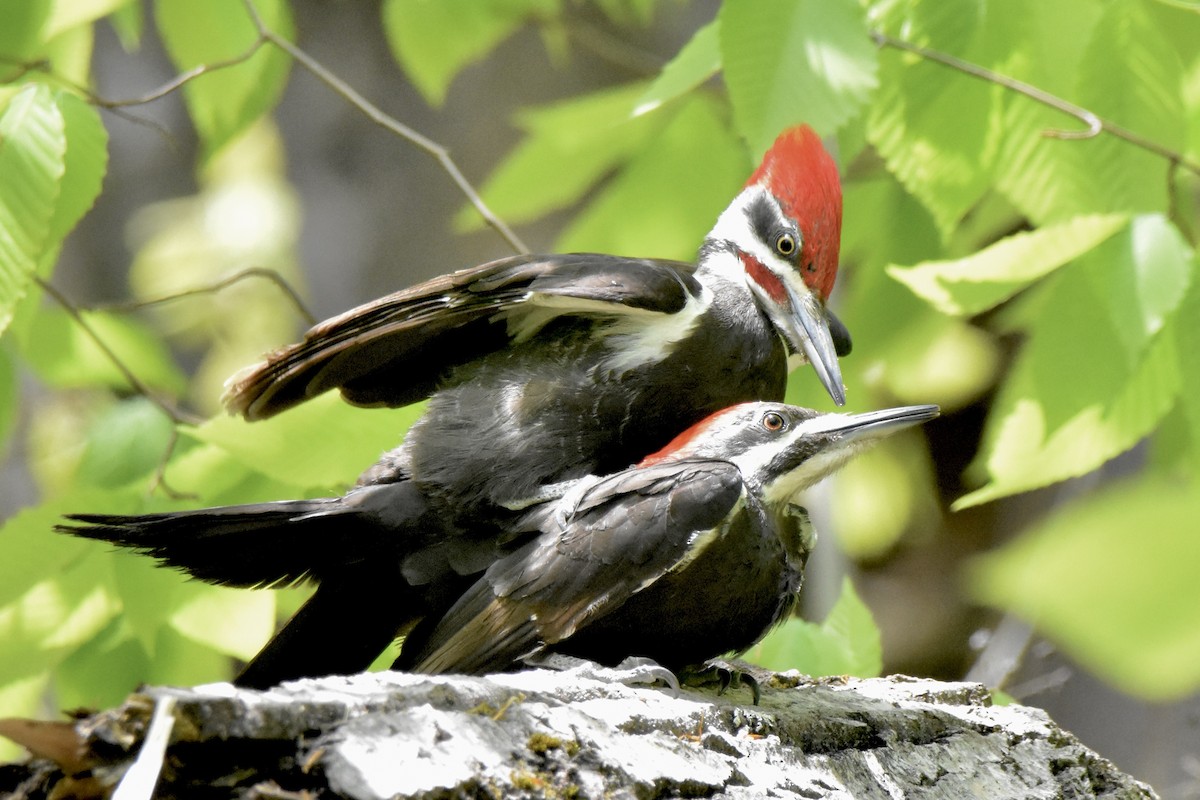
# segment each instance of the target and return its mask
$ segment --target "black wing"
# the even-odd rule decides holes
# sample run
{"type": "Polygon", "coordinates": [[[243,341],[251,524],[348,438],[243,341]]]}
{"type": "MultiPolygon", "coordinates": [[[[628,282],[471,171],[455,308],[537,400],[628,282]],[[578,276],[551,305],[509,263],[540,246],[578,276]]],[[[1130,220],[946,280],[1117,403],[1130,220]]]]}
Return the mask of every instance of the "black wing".
{"type": "Polygon", "coordinates": [[[587,490],[562,522],[547,514],[543,535],[493,565],[438,623],[426,641],[414,643],[420,652],[403,652],[399,665],[424,672],[486,672],[510,668],[518,659],[564,639],[613,610],[672,570],[685,565],[708,540],[705,535],[718,530],[747,491],[740,472],[727,462],[695,461],[632,469],[604,479],[587,490]]]}
{"type": "Polygon", "coordinates": [[[637,312],[675,313],[700,291],[691,264],[593,254],[511,257],[439,277],[371,302],[314,326],[299,343],[281,349],[232,379],[225,401],[230,410],[253,420],[269,417],[335,387],[350,401],[360,405],[402,406],[428,396],[448,369],[505,347],[522,323],[543,323],[557,316],[621,314],[637,312]]]}

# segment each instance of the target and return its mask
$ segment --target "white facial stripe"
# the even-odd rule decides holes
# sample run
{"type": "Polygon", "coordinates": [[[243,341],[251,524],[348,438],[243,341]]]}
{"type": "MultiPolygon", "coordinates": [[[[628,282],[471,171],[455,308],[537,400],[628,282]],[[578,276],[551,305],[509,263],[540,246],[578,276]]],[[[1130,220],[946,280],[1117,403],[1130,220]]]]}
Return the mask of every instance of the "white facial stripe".
{"type": "MultiPolygon", "coordinates": [[[[720,216],[709,235],[709,239],[730,241],[782,278],[795,271],[791,264],[781,258],[768,243],[762,242],[753,229],[746,209],[758,198],[768,194],[761,186],[753,185],[743,190],[720,216]]],[[[739,260],[735,259],[726,267],[735,269],[736,273],[726,276],[745,282],[744,268],[739,260]]],[[[768,205],[779,214],[777,203],[768,197],[768,205]]],[[[780,224],[786,226],[788,222],[780,215],[780,224]]],[[[797,242],[797,247],[801,246],[803,242],[797,242]]]]}
{"type": "Polygon", "coordinates": [[[870,444],[869,440],[847,442],[836,445],[811,457],[795,470],[766,487],[763,492],[764,500],[769,504],[784,503],[792,499],[796,494],[818,483],[838,470],[856,454],[870,444]]]}
{"type": "MultiPolygon", "coordinates": [[[[785,476],[780,476],[764,489],[765,498],[770,502],[785,502],[797,493],[818,482],[834,472],[860,450],[872,442],[874,437],[866,437],[844,442],[827,443],[822,451],[815,454],[785,476]]],[[[785,447],[781,440],[773,440],[753,447],[729,459],[748,479],[762,474],[785,447]]],[[[794,442],[805,437],[831,433],[845,427],[850,415],[840,414],[823,414],[794,425],[786,434],[788,440],[794,442]]]]}

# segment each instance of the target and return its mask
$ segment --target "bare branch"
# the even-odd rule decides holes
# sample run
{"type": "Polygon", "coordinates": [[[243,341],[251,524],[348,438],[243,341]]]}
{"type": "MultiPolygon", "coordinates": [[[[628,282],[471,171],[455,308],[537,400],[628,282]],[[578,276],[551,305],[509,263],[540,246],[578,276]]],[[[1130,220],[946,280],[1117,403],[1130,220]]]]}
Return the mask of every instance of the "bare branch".
{"type": "Polygon", "coordinates": [[[90,309],[121,313],[127,313],[189,297],[214,293],[247,279],[254,278],[265,279],[276,285],[286,296],[299,314],[309,326],[316,324],[317,319],[306,306],[296,290],[276,271],[260,267],[251,267],[220,279],[209,284],[190,288],[146,300],[91,305],[90,309]]]}
{"type": "Polygon", "coordinates": [[[50,296],[54,299],[105,355],[128,383],[134,391],[150,400],[177,424],[199,424],[202,420],[198,417],[179,408],[143,382],[125,365],[121,359],[108,345],[83,315],[77,306],[49,282],[38,276],[34,276],[35,282],[50,296]]]}
{"type": "Polygon", "coordinates": [[[445,147],[386,114],[300,48],[267,28],[253,4],[253,0],[243,0],[249,14],[261,37],[285,52],[303,67],[361,111],[372,121],[389,131],[407,140],[434,158],[449,175],[481,217],[494,229],[519,253],[529,252],[524,242],[498,217],[493,213],[470,183],[465,178],[445,147]]]}
{"type": "Polygon", "coordinates": [[[1032,85],[945,53],[900,40],[878,31],[872,31],[870,35],[877,46],[898,49],[947,66],[971,76],[1009,89],[1078,120],[1086,127],[1082,130],[1049,129],[1043,132],[1044,136],[1061,139],[1075,140],[1093,138],[1104,132],[1164,158],[1172,165],[1200,175],[1200,164],[1190,160],[1182,154],[1121,127],[1089,110],[1032,85]]]}

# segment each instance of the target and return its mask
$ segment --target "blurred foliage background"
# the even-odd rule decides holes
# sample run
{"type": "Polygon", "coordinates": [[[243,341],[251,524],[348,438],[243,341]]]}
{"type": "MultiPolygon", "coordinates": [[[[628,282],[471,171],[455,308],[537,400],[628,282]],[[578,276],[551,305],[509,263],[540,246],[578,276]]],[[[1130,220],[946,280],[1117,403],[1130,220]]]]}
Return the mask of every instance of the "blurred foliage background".
{"type": "MultiPolygon", "coordinates": [[[[805,616],[825,623],[790,622],[749,655],[767,664],[822,673],[895,671],[980,680],[1047,709],[1067,728],[1169,797],[1200,795],[1200,289],[1195,248],[1200,227],[1200,7],[1194,0],[568,0],[252,0],[270,37],[294,42],[384,111],[443,145],[494,211],[535,250],[586,250],[687,259],[780,128],[804,120],[825,137],[842,167],[846,197],[841,270],[833,305],[852,331],[856,349],[843,365],[852,410],[936,401],[944,418],[857,460],[810,499],[824,537],[805,589],[805,616]]],[[[0,717],[115,704],[139,682],[191,683],[225,679],[303,599],[304,588],[239,593],[186,581],[144,559],[50,532],[63,512],[136,512],[338,493],[399,438],[420,409],[358,410],[328,396],[265,423],[243,424],[218,409],[223,379],[320,318],[427,277],[511,252],[511,245],[483,222],[435,159],[371,118],[259,31],[243,0],[27,0],[0,6],[0,429],[6,453],[0,496],[0,717]]],[[[789,400],[829,408],[808,370],[793,375],[789,400]]]]}

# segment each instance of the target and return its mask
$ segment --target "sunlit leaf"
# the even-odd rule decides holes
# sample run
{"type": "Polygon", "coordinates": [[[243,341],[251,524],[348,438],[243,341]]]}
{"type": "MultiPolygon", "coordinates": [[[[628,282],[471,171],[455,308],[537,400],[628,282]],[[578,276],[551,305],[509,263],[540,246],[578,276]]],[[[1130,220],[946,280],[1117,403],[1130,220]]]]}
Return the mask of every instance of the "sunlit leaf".
{"type": "MultiPolygon", "coordinates": [[[[978,202],[990,185],[988,144],[994,92],[986,83],[969,80],[940,64],[890,50],[881,56],[882,71],[879,97],[872,103],[867,132],[869,139],[904,186],[930,210],[943,237],[947,237],[971,207],[978,202]]],[[[892,27],[904,31],[903,39],[970,59],[979,51],[975,41],[985,25],[983,6],[966,0],[917,4],[901,19],[883,20],[892,27]]]]}
{"type": "MultiPolygon", "coordinates": [[[[1181,376],[1182,389],[1180,393],[1181,409],[1190,426],[1191,436],[1192,463],[1200,474],[1200,358],[1195,357],[1200,351],[1200,324],[1185,324],[1178,327],[1177,368],[1181,376]]],[[[1177,313],[1182,320],[1200,320],[1200,264],[1194,256],[1192,267],[1193,275],[1190,289],[1177,313]]]]}
{"type": "Polygon", "coordinates": [[[105,580],[107,565],[105,560],[84,560],[75,561],[62,571],[45,575],[17,599],[0,607],[0,685],[22,677],[48,670],[103,629],[118,611],[119,605],[105,580]]]}
{"type": "Polygon", "coordinates": [[[793,618],[777,628],[765,639],[746,653],[746,660],[774,670],[796,669],[812,676],[847,675],[862,677],[876,677],[882,671],[882,651],[879,631],[869,610],[859,597],[848,578],[843,581],[840,596],[823,623],[817,624],[793,618]]]}
{"type": "Polygon", "coordinates": [[[95,21],[116,11],[130,4],[133,0],[59,0],[53,4],[53,10],[43,29],[43,37],[51,38],[66,30],[95,21]]]}
{"type": "Polygon", "coordinates": [[[0,452],[3,452],[11,434],[17,415],[20,396],[17,372],[12,356],[7,349],[0,347],[0,452]]]}
{"type": "MultiPolygon", "coordinates": [[[[1086,213],[1164,211],[1168,209],[1168,164],[1161,156],[1107,134],[1081,140],[1045,136],[1046,130],[1079,130],[1084,126],[1061,113],[1011,93],[1004,96],[1004,116],[997,128],[1003,138],[995,163],[997,187],[1038,225],[1086,213]]],[[[1143,131],[1164,147],[1178,147],[1183,136],[1180,102],[1181,68],[1174,50],[1147,18],[1141,3],[1110,3],[1095,28],[1079,70],[1078,102],[1130,130],[1143,131]]]]}
{"type": "Polygon", "coordinates": [[[54,525],[62,523],[64,514],[86,510],[98,501],[102,494],[85,491],[41,505],[24,509],[9,518],[0,529],[0,549],[5,555],[0,560],[0,606],[7,606],[48,576],[61,574],[88,554],[99,552],[98,545],[53,531],[54,525]]]}
{"type": "Polygon", "coordinates": [[[1138,243],[1142,236],[1158,231],[1165,240],[1169,237],[1160,226],[1149,225],[1125,230],[1051,278],[1053,283],[1010,378],[995,401],[975,469],[987,472],[989,484],[957,501],[956,507],[972,505],[1083,474],[1128,449],[1149,433],[1173,405],[1182,381],[1177,365],[1176,327],[1195,324],[1176,312],[1163,326],[1157,314],[1114,312],[1123,303],[1138,303],[1138,293],[1128,294],[1128,286],[1140,287],[1160,273],[1165,276],[1161,283],[1173,288],[1174,297],[1163,295],[1163,285],[1147,290],[1155,308],[1177,308],[1188,285],[1177,273],[1178,265],[1161,258],[1161,250],[1138,243]]]}
{"type": "Polygon", "coordinates": [[[107,165],[107,132],[96,109],[74,94],[60,91],[53,97],[63,118],[67,143],[64,161],[65,167],[61,191],[50,223],[49,240],[55,242],[65,237],[92,206],[100,192],[107,165]]]}
{"type": "Polygon", "coordinates": [[[1200,487],[1192,483],[1180,483],[1151,476],[1117,487],[1109,486],[1073,503],[1000,550],[979,559],[971,573],[974,592],[982,601],[1013,611],[1038,627],[1074,658],[1131,694],[1157,700],[1185,696],[1200,686],[1200,629],[1194,624],[1200,613],[1200,582],[1195,581],[1195,565],[1200,562],[1200,538],[1194,534],[1200,514],[1200,487]]]}
{"type": "Polygon", "coordinates": [[[407,429],[423,410],[422,404],[398,409],[363,409],[349,406],[334,391],[270,419],[252,424],[233,416],[221,415],[199,426],[184,429],[186,435],[218,446],[246,465],[285,483],[309,487],[329,487],[352,482],[358,474],[377,460],[383,452],[399,445],[407,429]]]}
{"type": "MultiPolygon", "coordinates": [[[[24,352],[34,370],[43,381],[60,388],[71,387],[106,386],[123,389],[129,387],[129,380],[112,359],[81,326],[61,308],[47,307],[36,316],[24,343],[24,352]]],[[[187,382],[159,336],[133,318],[102,312],[82,312],[82,316],[95,334],[126,368],[145,384],[173,392],[181,391],[187,382]]]]}
{"type": "Polygon", "coordinates": [[[30,288],[34,272],[45,248],[56,244],[48,241],[64,172],[67,142],[63,117],[49,89],[42,85],[35,84],[26,87],[10,101],[0,118],[0,182],[0,334],[9,326],[15,308],[30,288]]]}
{"type": "Polygon", "coordinates": [[[721,54],[725,79],[738,128],[756,155],[765,152],[782,129],[799,122],[808,122],[821,136],[832,134],[863,106],[876,85],[877,51],[867,35],[863,7],[853,0],[761,0],[723,4],[719,13],[721,54]]]}
{"type": "Polygon", "coordinates": [[[17,2],[5,2],[3,23],[0,27],[0,53],[11,59],[18,61],[31,58],[37,54],[43,41],[41,34],[55,4],[49,0],[21,0],[17,2]]]}
{"type": "Polygon", "coordinates": [[[641,115],[654,110],[704,83],[721,69],[721,58],[719,36],[719,24],[716,20],[700,28],[674,58],[666,65],[650,87],[640,97],[633,111],[633,115],[641,115]]]}
{"type": "Polygon", "coordinates": [[[113,619],[92,638],[66,657],[58,666],[54,675],[54,688],[56,699],[63,708],[105,708],[117,705],[130,693],[130,688],[148,680],[150,668],[150,657],[133,636],[127,620],[121,615],[113,619]]]}
{"type": "Polygon", "coordinates": [[[994,307],[1031,283],[1095,247],[1129,223],[1125,215],[1092,215],[1079,217],[1008,237],[987,248],[960,259],[924,262],[911,267],[889,266],[887,272],[944,314],[970,316],[994,307]]]}
{"type": "Polygon", "coordinates": [[[157,406],[147,398],[135,396],[118,402],[107,408],[93,424],[84,448],[78,470],[78,481],[102,488],[117,488],[152,474],[167,452],[174,429],[174,422],[157,406]]]}
{"type": "Polygon", "coordinates": [[[736,194],[750,172],[744,153],[708,102],[697,96],[680,109],[669,125],[622,170],[576,218],[557,243],[562,251],[591,251],[692,259],[706,231],[710,229],[723,209],[736,194]],[[672,187],[670,192],[659,191],[659,187],[672,187]]]}
{"type": "Polygon", "coordinates": [[[245,590],[223,587],[192,584],[198,590],[175,609],[170,617],[170,625],[181,634],[218,652],[248,661],[258,652],[275,630],[275,593],[267,590],[245,590]]]}
{"type": "Polygon", "coordinates": [[[480,59],[529,20],[556,14],[559,0],[391,0],[387,0],[382,8],[384,29],[393,53],[414,84],[431,104],[440,105],[453,78],[466,66],[480,59]]]}
{"type": "MultiPolygon", "coordinates": [[[[187,83],[184,88],[185,98],[194,123],[204,142],[206,155],[210,155],[272,107],[281,95],[290,68],[290,58],[277,48],[265,44],[243,62],[213,70],[187,83]]],[[[186,71],[201,65],[215,65],[244,56],[255,45],[258,35],[242,0],[207,0],[197,3],[190,0],[155,0],[155,16],[160,34],[177,69],[186,71]]],[[[255,8],[267,27],[280,36],[290,38],[293,32],[289,7],[285,0],[254,0],[255,8]]]]}

